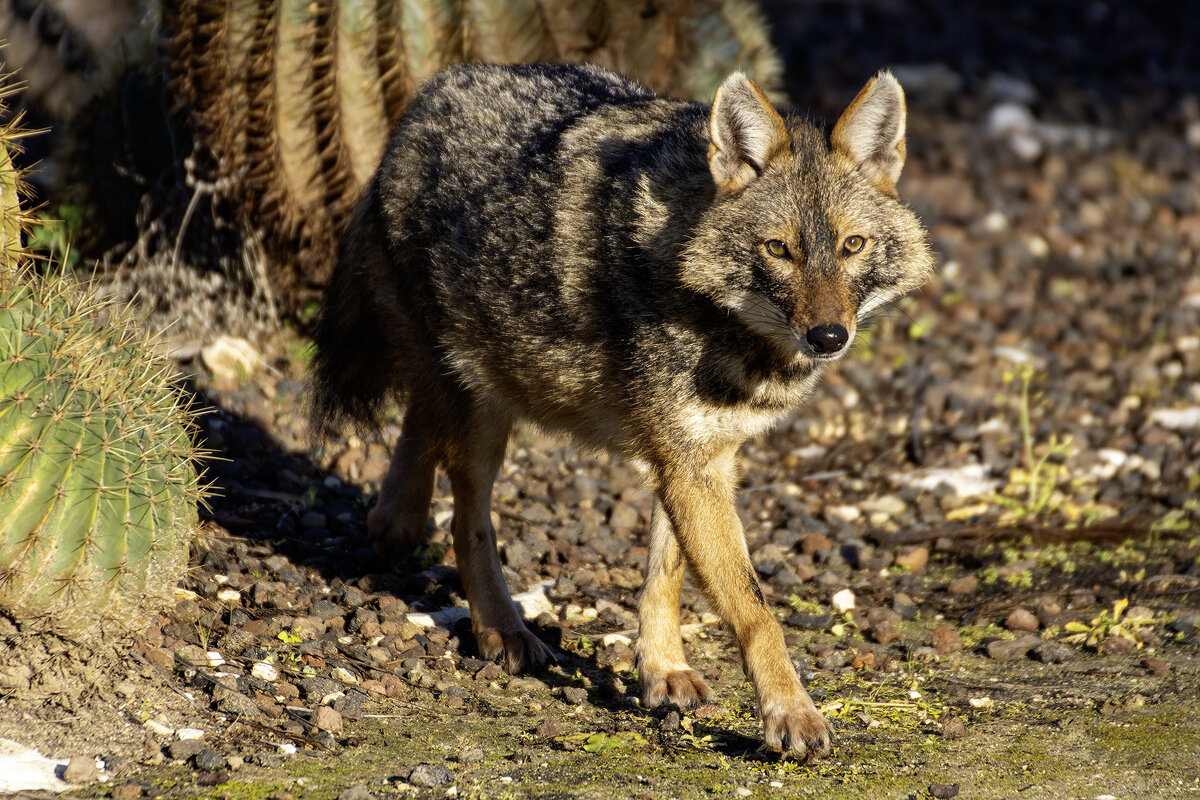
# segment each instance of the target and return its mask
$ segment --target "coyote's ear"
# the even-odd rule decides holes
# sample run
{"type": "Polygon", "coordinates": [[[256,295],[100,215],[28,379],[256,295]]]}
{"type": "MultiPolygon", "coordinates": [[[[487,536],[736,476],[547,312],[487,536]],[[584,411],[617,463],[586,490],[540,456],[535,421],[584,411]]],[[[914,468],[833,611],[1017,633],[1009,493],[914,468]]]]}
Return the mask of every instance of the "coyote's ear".
{"type": "Polygon", "coordinates": [[[763,172],[770,160],[789,146],[789,139],[785,122],[760,89],[742,73],[736,72],[726,78],[718,90],[712,107],[710,123],[710,144],[708,158],[711,172],[720,193],[732,193],[741,190],[763,172]]]}
{"type": "Polygon", "coordinates": [[[906,108],[903,90],[893,75],[886,70],[880,72],[865,85],[843,113],[833,129],[831,141],[834,150],[847,158],[879,189],[892,195],[896,194],[895,184],[899,178],[906,155],[905,139],[906,108]]]}

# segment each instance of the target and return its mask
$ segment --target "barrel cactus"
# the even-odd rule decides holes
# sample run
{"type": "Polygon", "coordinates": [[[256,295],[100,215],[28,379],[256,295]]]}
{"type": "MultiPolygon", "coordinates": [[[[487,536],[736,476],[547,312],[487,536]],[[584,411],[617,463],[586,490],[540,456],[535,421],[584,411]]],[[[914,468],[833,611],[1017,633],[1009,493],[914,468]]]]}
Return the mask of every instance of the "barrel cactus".
{"type": "MultiPolygon", "coordinates": [[[[196,473],[191,414],[169,382],[164,359],[154,355],[129,318],[61,269],[31,259],[6,233],[3,261],[13,266],[0,273],[0,610],[24,623],[75,634],[138,628],[168,600],[187,566],[188,546],[198,527],[198,503],[204,494],[196,473]]],[[[0,172],[0,231],[22,218],[9,190],[21,176],[11,168],[0,172]]],[[[16,135],[7,127],[0,129],[0,164],[8,163],[6,144],[16,135]]]]}

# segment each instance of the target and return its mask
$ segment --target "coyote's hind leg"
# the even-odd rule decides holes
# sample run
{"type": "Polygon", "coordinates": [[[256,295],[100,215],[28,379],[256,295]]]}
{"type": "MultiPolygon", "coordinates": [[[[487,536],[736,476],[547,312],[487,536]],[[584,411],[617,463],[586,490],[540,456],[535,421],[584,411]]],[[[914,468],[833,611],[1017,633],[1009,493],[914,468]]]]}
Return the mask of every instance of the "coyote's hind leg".
{"type": "Polygon", "coordinates": [[[404,415],[401,435],[380,490],[378,501],[367,517],[368,532],[375,550],[392,563],[403,561],[421,544],[426,532],[437,464],[441,455],[438,430],[433,415],[420,405],[410,404],[404,415]]]}

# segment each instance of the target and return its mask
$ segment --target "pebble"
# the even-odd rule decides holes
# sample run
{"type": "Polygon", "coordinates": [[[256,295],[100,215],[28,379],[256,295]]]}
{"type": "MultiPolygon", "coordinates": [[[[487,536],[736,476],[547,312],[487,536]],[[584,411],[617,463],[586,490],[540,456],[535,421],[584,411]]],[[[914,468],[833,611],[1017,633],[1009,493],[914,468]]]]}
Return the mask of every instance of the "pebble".
{"type": "Polygon", "coordinates": [[[582,705],[588,700],[588,694],[587,690],[581,687],[576,687],[566,686],[562,688],[562,695],[566,702],[577,705],[582,705]]]}
{"type": "Polygon", "coordinates": [[[950,716],[942,722],[941,731],[942,736],[949,739],[960,738],[966,735],[966,726],[964,721],[961,717],[955,716],[950,716]]]}
{"type": "Polygon", "coordinates": [[[205,748],[195,754],[193,761],[197,769],[207,772],[215,772],[227,766],[227,759],[222,755],[210,748],[205,748]]]}
{"type": "Polygon", "coordinates": [[[343,731],[343,717],[339,712],[327,706],[321,706],[314,710],[310,721],[314,727],[320,730],[328,731],[332,733],[337,733],[343,731]]]}
{"type": "Polygon", "coordinates": [[[1040,624],[1038,618],[1032,613],[1022,608],[1017,608],[1011,612],[1005,620],[1004,626],[1010,630],[1016,631],[1033,632],[1038,630],[1040,624]]]}
{"type": "Polygon", "coordinates": [[[895,556],[894,563],[907,569],[912,572],[918,572],[922,570],[928,562],[930,554],[929,548],[924,546],[918,546],[910,548],[904,548],[895,556]]]}
{"type": "Polygon", "coordinates": [[[534,735],[541,739],[552,739],[562,734],[562,729],[561,724],[556,720],[547,718],[540,721],[534,730],[534,735]]]}
{"type": "Polygon", "coordinates": [[[947,590],[950,594],[957,595],[966,595],[974,593],[977,589],[979,584],[979,578],[973,575],[967,575],[952,580],[948,585],[947,590]]]}
{"type": "Polygon", "coordinates": [[[934,650],[940,655],[944,655],[962,650],[962,642],[961,637],[955,629],[945,625],[941,625],[934,628],[931,634],[931,644],[934,650]]]}
{"type": "Polygon", "coordinates": [[[375,795],[372,794],[364,784],[355,784],[343,790],[338,796],[338,800],[375,800],[375,795]]]}
{"type": "Polygon", "coordinates": [[[178,761],[185,761],[193,757],[202,750],[205,749],[204,745],[201,741],[194,739],[178,740],[168,745],[168,752],[171,758],[178,761]]]}
{"type": "Polygon", "coordinates": [[[855,608],[856,599],[854,594],[850,589],[846,588],[834,593],[830,600],[831,606],[836,614],[841,615],[855,608]]]}
{"type": "Polygon", "coordinates": [[[1013,640],[996,640],[987,644],[985,648],[987,655],[991,658],[998,661],[1009,661],[1018,659],[1026,656],[1032,648],[1036,646],[1041,640],[1036,636],[1026,635],[1013,640]]]}
{"type": "Polygon", "coordinates": [[[819,553],[832,550],[834,543],[829,537],[822,533],[816,532],[805,535],[800,544],[801,552],[806,555],[812,557],[819,553]]]}
{"type": "Polygon", "coordinates": [[[872,627],[872,633],[874,640],[881,644],[889,644],[898,640],[901,638],[901,633],[893,622],[886,621],[882,621],[872,627]]]}
{"type": "Polygon", "coordinates": [[[119,785],[113,788],[112,793],[113,800],[140,800],[144,795],[144,787],[136,783],[129,783],[119,785]]]}
{"type": "Polygon", "coordinates": [[[1142,660],[1142,666],[1152,673],[1156,677],[1168,677],[1171,673],[1171,669],[1167,662],[1160,658],[1154,657],[1150,657],[1142,660]]]}
{"type": "Polygon", "coordinates": [[[453,782],[453,776],[451,772],[442,766],[423,764],[419,764],[408,775],[407,782],[415,786],[429,788],[448,784],[453,782]]]}
{"type": "Polygon", "coordinates": [[[1054,641],[1045,641],[1033,648],[1031,654],[1034,659],[1044,663],[1065,663],[1073,660],[1078,657],[1075,649],[1063,643],[1054,641]]]}
{"type": "Polygon", "coordinates": [[[61,775],[62,780],[70,784],[78,785],[92,782],[100,775],[95,758],[87,756],[75,756],[70,758],[61,775]]]}
{"type": "Polygon", "coordinates": [[[232,382],[250,378],[263,361],[262,357],[252,343],[244,338],[223,334],[200,349],[200,358],[205,367],[216,380],[232,382]]]}

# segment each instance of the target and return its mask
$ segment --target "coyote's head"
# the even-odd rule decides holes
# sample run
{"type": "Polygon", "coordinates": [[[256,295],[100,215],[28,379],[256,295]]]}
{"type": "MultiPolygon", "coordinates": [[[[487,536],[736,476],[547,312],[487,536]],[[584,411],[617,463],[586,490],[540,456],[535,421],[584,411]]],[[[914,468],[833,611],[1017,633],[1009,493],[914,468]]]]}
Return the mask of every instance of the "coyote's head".
{"type": "Polygon", "coordinates": [[[683,281],[706,295],[789,356],[829,361],[845,353],[859,325],[872,311],[926,282],[932,271],[932,257],[918,218],[897,196],[896,185],[905,159],[905,99],[900,85],[889,72],[880,72],[865,85],[841,116],[828,137],[798,117],[780,115],[757,86],[738,72],[720,86],[710,113],[708,163],[716,189],[713,202],[699,222],[684,254],[683,281]]]}

